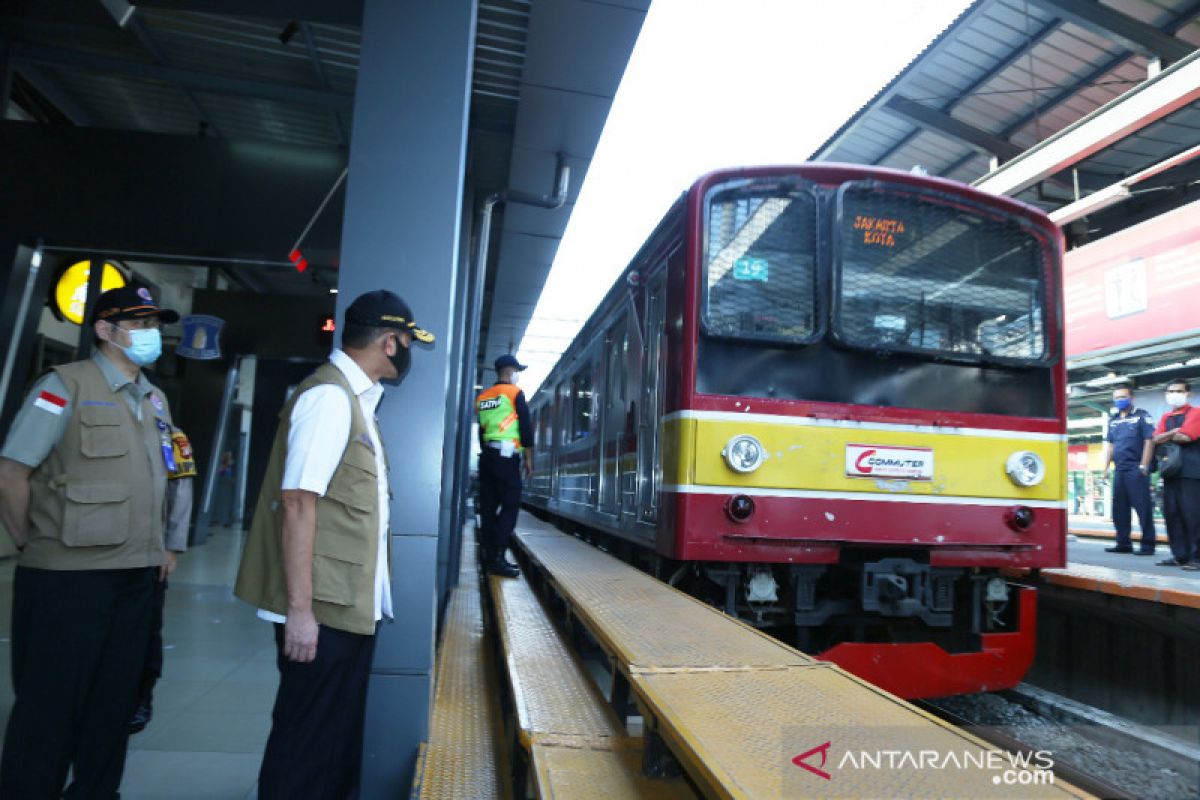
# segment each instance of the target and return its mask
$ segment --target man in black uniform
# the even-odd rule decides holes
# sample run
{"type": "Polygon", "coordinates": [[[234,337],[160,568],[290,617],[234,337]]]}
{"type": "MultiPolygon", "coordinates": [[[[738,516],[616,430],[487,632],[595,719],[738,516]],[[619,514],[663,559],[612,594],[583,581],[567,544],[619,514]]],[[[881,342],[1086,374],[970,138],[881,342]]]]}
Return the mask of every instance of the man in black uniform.
{"type": "Polygon", "coordinates": [[[479,427],[480,456],[479,463],[479,489],[482,551],[485,567],[490,573],[512,578],[518,575],[517,567],[506,560],[505,554],[518,514],[522,488],[522,466],[526,478],[532,474],[533,427],[527,402],[523,392],[515,386],[516,374],[525,369],[512,354],[498,357],[494,364],[498,377],[497,383],[478,396],[475,404],[479,427]]]}
{"type": "Polygon", "coordinates": [[[1113,403],[1116,410],[1109,418],[1106,437],[1107,465],[1116,465],[1113,475],[1112,514],[1116,535],[1116,545],[1105,550],[1116,553],[1133,553],[1131,538],[1131,509],[1136,512],[1142,532],[1140,547],[1136,555],[1154,555],[1156,538],[1153,516],[1153,505],[1149,484],[1149,475],[1154,449],[1154,426],[1145,410],[1135,407],[1132,387],[1124,383],[1113,390],[1113,403]]]}

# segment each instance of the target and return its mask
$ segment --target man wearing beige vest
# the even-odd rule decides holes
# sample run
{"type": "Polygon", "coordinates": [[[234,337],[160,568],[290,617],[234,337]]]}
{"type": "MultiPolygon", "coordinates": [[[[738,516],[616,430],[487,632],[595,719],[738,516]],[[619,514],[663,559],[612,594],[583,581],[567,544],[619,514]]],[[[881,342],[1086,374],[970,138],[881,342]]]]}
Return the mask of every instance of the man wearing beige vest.
{"type": "Polygon", "coordinates": [[[129,727],[150,633],[155,583],[174,568],[175,554],[164,549],[167,473],[172,468],[171,417],[164,395],[140,371],[161,355],[160,324],[178,321],[178,313],[156,307],[148,290],[125,287],[100,294],[93,315],[98,348],[92,358],[57,367],[37,382],[16,417],[0,454],[0,518],[20,551],[13,586],[11,650],[15,701],[9,717],[0,769],[0,796],[30,800],[60,798],[70,768],[73,780],[66,797],[117,798],[124,766],[129,727]]]}
{"type": "Polygon", "coordinates": [[[273,723],[259,775],[260,799],[342,800],[357,797],[368,681],[378,623],[392,614],[389,574],[389,509],[388,466],[374,414],[384,391],[379,382],[398,383],[408,370],[412,340],[432,344],[434,336],[416,326],[408,305],[393,293],[381,289],[358,297],[345,311],[341,349],[299,385],[283,409],[240,567],[234,594],[257,608],[259,617],[274,623],[280,683],[272,716],[273,723]]]}

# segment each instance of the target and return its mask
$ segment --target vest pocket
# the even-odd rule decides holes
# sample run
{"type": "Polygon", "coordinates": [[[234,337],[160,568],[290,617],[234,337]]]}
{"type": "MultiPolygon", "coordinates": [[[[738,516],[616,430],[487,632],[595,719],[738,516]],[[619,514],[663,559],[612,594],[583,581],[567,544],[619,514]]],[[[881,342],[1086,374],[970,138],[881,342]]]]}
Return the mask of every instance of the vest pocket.
{"type": "Polygon", "coordinates": [[[122,435],[121,420],[115,408],[85,406],[80,409],[81,452],[87,458],[105,458],[126,455],[129,446],[122,435]]]}
{"type": "Polygon", "coordinates": [[[313,599],[329,603],[344,606],[354,606],[356,597],[356,588],[362,566],[318,553],[314,553],[313,568],[313,599]]]}
{"type": "Polygon", "coordinates": [[[129,488],[124,483],[113,481],[93,481],[84,483],[74,483],[66,485],[62,537],[63,543],[68,546],[79,547],[123,544],[128,538],[131,516],[129,488]]]}

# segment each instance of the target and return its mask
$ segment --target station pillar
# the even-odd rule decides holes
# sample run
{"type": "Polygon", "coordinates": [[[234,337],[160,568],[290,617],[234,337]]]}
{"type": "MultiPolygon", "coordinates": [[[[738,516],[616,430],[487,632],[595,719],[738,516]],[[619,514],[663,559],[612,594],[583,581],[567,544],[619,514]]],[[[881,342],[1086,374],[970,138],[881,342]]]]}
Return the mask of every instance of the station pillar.
{"type": "Polygon", "coordinates": [[[438,538],[448,534],[450,491],[444,480],[444,454],[453,454],[456,435],[458,370],[453,360],[460,235],[475,16],[475,0],[365,0],[361,52],[355,99],[338,289],[337,320],[340,325],[347,305],[363,292],[385,287],[407,300],[419,324],[439,336],[431,350],[414,343],[411,369],[399,387],[388,387],[377,416],[390,463],[392,498],[390,506],[394,621],[380,626],[369,689],[362,780],[363,799],[406,797],[420,742],[427,740],[433,679],[438,538]]]}

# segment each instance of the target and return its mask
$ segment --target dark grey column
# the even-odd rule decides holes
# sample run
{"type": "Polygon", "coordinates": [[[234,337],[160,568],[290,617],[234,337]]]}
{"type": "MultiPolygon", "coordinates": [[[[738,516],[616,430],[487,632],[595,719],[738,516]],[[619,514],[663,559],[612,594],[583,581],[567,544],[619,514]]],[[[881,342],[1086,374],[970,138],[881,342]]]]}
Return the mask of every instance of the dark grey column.
{"type": "Polygon", "coordinates": [[[378,415],[391,466],[392,576],[395,622],[381,626],[370,685],[363,770],[364,799],[406,797],[419,743],[427,738],[433,674],[435,583],[439,535],[447,535],[449,488],[443,484],[443,453],[453,453],[455,409],[447,405],[448,390],[456,384],[453,365],[455,302],[475,9],[474,0],[365,0],[362,47],[355,99],[338,299],[338,320],[342,319],[345,306],[362,292],[384,287],[406,298],[420,324],[439,335],[434,350],[414,348],[411,370],[400,388],[389,388],[378,415]]]}

